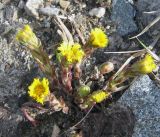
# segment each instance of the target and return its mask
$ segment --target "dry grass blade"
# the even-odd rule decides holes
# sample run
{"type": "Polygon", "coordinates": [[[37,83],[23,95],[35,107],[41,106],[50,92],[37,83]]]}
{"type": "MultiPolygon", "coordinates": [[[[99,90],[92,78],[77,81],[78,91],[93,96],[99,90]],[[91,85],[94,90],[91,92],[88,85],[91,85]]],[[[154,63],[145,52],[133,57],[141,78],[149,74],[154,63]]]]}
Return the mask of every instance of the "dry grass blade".
{"type": "Polygon", "coordinates": [[[130,51],[126,51],[114,52],[103,52],[106,54],[126,54],[135,53],[146,50],[144,49],[140,50],[130,51]]]}
{"type": "Polygon", "coordinates": [[[130,61],[139,56],[145,53],[147,51],[143,50],[145,51],[141,51],[137,53],[136,53],[129,57],[126,61],[120,68],[113,77],[113,79],[118,76],[123,69],[130,63],[130,61]]]}
{"type": "MultiPolygon", "coordinates": [[[[137,57],[142,55],[142,54],[146,53],[146,50],[142,50],[144,51],[141,51],[137,53],[136,53],[129,57],[126,61],[119,69],[113,76],[112,79],[115,79],[123,70],[131,61],[132,60],[137,57]]],[[[107,80],[107,82],[103,88],[103,90],[107,90],[109,82],[107,80]]]]}
{"type": "Polygon", "coordinates": [[[133,39],[138,37],[145,33],[146,32],[154,25],[160,20],[160,15],[156,18],[149,24],[144,28],[142,32],[137,35],[130,38],[128,39],[133,39]]]}
{"type": "Polygon", "coordinates": [[[80,38],[83,45],[85,45],[86,42],[83,35],[77,26],[75,21],[72,21],[74,27],[80,38]]]}
{"type": "MultiPolygon", "coordinates": [[[[68,40],[63,30],[63,33],[61,30],[57,30],[57,33],[60,35],[64,42],[68,43],[68,40]]],[[[57,22],[57,24],[58,24],[58,23],[57,22]]]]}
{"type": "Polygon", "coordinates": [[[160,58],[147,47],[146,46],[144,43],[137,38],[138,42],[145,48],[148,53],[152,55],[152,56],[155,60],[160,61],[160,58]]]}
{"type": "Polygon", "coordinates": [[[148,48],[152,50],[157,43],[160,38],[160,34],[157,36],[156,37],[152,43],[150,44],[148,48]]]}
{"type": "Polygon", "coordinates": [[[158,84],[160,84],[160,78],[158,77],[157,77],[152,71],[151,76],[158,84]]]}
{"type": "Polygon", "coordinates": [[[73,45],[74,43],[72,35],[65,25],[64,24],[59,17],[56,16],[55,19],[56,17],[55,21],[60,28],[65,34],[68,40],[69,44],[73,45]]]}
{"type": "Polygon", "coordinates": [[[77,126],[84,121],[84,119],[88,116],[92,109],[93,109],[94,105],[89,109],[89,111],[87,113],[80,121],[70,128],[71,130],[75,128],[77,126]]]}
{"type": "Polygon", "coordinates": [[[87,116],[89,115],[92,110],[94,106],[94,104],[88,111],[86,115],[78,122],[67,130],[60,134],[58,137],[60,137],[66,133],[72,131],[76,129],[76,125],[77,126],[84,121],[87,116]]]}
{"type": "Polygon", "coordinates": [[[146,14],[155,14],[160,13],[160,8],[159,10],[154,11],[150,11],[148,12],[146,11],[142,13],[146,14]]]}
{"type": "Polygon", "coordinates": [[[122,86],[115,89],[112,93],[115,93],[126,89],[130,86],[128,85],[124,85],[126,86],[122,86]]]}
{"type": "MultiPolygon", "coordinates": [[[[144,51],[147,49],[143,49],[141,50],[127,51],[111,52],[103,52],[106,54],[130,54],[139,52],[144,51]]],[[[154,40],[148,47],[148,49],[151,49],[152,50],[160,38],[160,35],[158,35],[154,40]]]]}

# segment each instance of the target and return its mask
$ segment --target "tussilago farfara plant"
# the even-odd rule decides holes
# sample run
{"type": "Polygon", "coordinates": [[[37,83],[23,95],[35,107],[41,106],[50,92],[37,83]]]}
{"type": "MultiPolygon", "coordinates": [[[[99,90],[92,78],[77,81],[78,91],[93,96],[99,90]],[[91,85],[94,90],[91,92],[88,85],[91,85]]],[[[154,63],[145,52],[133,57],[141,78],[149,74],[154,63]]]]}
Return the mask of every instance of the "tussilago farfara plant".
{"type": "Polygon", "coordinates": [[[58,19],[59,22],[58,26],[62,26],[60,28],[64,33],[62,37],[63,41],[59,45],[56,51],[56,56],[57,60],[50,60],[49,56],[42,46],[40,41],[35,34],[29,25],[26,25],[17,33],[16,38],[19,43],[26,46],[30,51],[33,57],[37,62],[42,70],[46,75],[47,78],[35,78],[31,84],[28,88],[28,95],[36,102],[32,104],[25,103],[23,106],[23,111],[27,119],[31,121],[35,125],[34,117],[33,119],[27,112],[27,107],[36,107],[40,108],[38,104],[40,104],[42,110],[59,111],[61,110],[65,113],[67,113],[69,109],[60,95],[60,93],[67,94],[75,99],[75,103],[82,109],[90,108],[97,103],[100,103],[106,99],[108,99],[117,87],[130,77],[134,77],[140,74],[147,74],[153,71],[156,67],[154,59],[148,54],[141,60],[134,63],[122,71],[118,76],[113,79],[111,78],[106,81],[105,82],[104,88],[96,89],[92,88],[94,83],[93,81],[98,81],[113,70],[114,66],[112,62],[106,62],[96,68],[96,73],[93,71],[90,76],[86,76],[88,80],[83,80],[85,75],[83,71],[83,64],[86,59],[90,56],[92,52],[98,48],[104,48],[108,46],[109,41],[107,36],[103,30],[99,28],[94,28],[91,32],[89,37],[85,44],[81,45],[80,43],[74,43],[72,36],[69,31],[62,22],[58,19]],[[49,109],[45,108],[46,103],[49,109]]]}

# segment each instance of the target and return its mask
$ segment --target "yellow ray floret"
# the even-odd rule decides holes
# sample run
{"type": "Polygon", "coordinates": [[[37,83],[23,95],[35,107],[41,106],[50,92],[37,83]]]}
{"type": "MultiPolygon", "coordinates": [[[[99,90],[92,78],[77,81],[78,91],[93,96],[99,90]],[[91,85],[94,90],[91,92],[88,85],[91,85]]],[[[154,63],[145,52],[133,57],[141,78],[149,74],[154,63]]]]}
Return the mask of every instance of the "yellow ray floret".
{"type": "Polygon", "coordinates": [[[84,55],[84,51],[82,50],[80,45],[77,43],[73,45],[70,45],[66,43],[62,43],[58,49],[57,49],[60,53],[61,56],[63,56],[61,57],[65,59],[67,64],[72,64],[78,62],[80,62],[82,59],[84,55]]]}
{"type": "Polygon", "coordinates": [[[110,93],[104,92],[106,91],[99,90],[98,91],[94,91],[89,98],[93,100],[94,102],[99,103],[103,101],[110,96],[110,93]]]}
{"type": "Polygon", "coordinates": [[[44,78],[43,79],[41,82],[40,79],[36,78],[35,78],[33,82],[29,87],[28,90],[29,88],[28,94],[29,92],[29,96],[36,100],[37,102],[43,104],[45,101],[47,97],[48,95],[49,97],[50,92],[49,87],[49,83],[48,79],[44,78]]]}
{"type": "Polygon", "coordinates": [[[90,45],[96,48],[103,48],[107,46],[108,45],[108,41],[109,41],[107,36],[104,31],[103,31],[99,28],[94,28],[96,29],[91,30],[91,32],[89,40],[90,45]]]}
{"type": "Polygon", "coordinates": [[[38,45],[38,39],[34,33],[33,32],[30,26],[29,25],[25,25],[21,30],[20,29],[16,36],[16,40],[19,42],[28,46],[33,46],[37,47],[38,45]]]}
{"type": "Polygon", "coordinates": [[[146,55],[142,60],[141,60],[137,62],[131,66],[131,70],[134,72],[142,74],[146,74],[151,73],[155,68],[156,70],[157,65],[155,64],[154,60],[151,55],[147,54],[146,55]]]}

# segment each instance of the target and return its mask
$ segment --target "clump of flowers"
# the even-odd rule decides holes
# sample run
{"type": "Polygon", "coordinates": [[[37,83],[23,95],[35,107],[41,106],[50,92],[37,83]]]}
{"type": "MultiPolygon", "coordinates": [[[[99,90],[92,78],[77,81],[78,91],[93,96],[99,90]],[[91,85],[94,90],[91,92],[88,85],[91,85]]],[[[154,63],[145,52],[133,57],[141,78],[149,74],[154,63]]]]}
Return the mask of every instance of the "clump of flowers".
{"type": "Polygon", "coordinates": [[[94,47],[97,48],[103,48],[107,46],[108,45],[108,41],[109,41],[107,36],[104,31],[99,28],[94,28],[96,29],[91,30],[91,33],[89,39],[89,45],[94,47]]]}
{"type": "Polygon", "coordinates": [[[44,104],[44,103],[49,95],[50,95],[49,84],[49,83],[48,79],[44,78],[41,80],[37,78],[35,78],[33,82],[29,87],[28,89],[30,90],[28,92],[30,97],[31,97],[39,103],[44,104]]]}
{"type": "Polygon", "coordinates": [[[67,43],[63,42],[57,49],[59,53],[58,52],[58,57],[61,63],[62,62],[64,61],[66,64],[74,64],[81,61],[84,56],[84,52],[81,47],[80,44],[76,43],[74,45],[70,45],[67,43]]]}
{"type": "Polygon", "coordinates": [[[121,84],[128,79],[132,77],[134,77],[138,75],[142,75],[151,73],[151,72],[157,68],[157,66],[153,58],[150,54],[146,54],[144,58],[143,59],[132,64],[131,67],[129,67],[125,69],[114,79],[109,82],[109,84],[111,89],[116,87],[121,84]]]}
{"type": "Polygon", "coordinates": [[[38,63],[41,69],[47,74],[51,76],[54,80],[56,79],[55,76],[54,67],[51,65],[50,60],[48,56],[48,55],[43,48],[39,39],[38,39],[33,31],[29,25],[25,25],[21,30],[19,30],[16,36],[16,40],[21,44],[26,46],[30,51],[33,57],[38,63]]]}
{"type": "Polygon", "coordinates": [[[38,39],[34,33],[33,32],[30,26],[29,25],[25,25],[21,30],[20,29],[16,36],[16,40],[22,44],[26,45],[33,49],[39,47],[39,43],[38,39]]]}
{"type": "MultiPolygon", "coordinates": [[[[32,84],[28,87],[29,91],[28,92],[29,96],[42,105],[46,103],[48,106],[47,110],[58,111],[62,110],[64,113],[68,113],[68,108],[60,94],[63,92],[73,97],[75,102],[83,109],[88,108],[107,99],[111,96],[113,92],[117,91],[122,88],[117,87],[121,84],[125,84],[123,82],[129,78],[132,78],[140,74],[147,74],[152,72],[157,66],[154,60],[151,55],[147,54],[143,59],[137,62],[133,63],[133,65],[129,65],[114,77],[109,78],[106,81],[105,76],[106,74],[108,78],[109,76],[108,74],[114,70],[114,64],[111,62],[106,62],[99,66],[95,65],[93,70],[88,71],[84,68],[86,61],[87,57],[91,55],[92,52],[98,48],[103,48],[107,46],[109,41],[107,36],[103,30],[99,28],[96,28],[91,31],[89,38],[82,46],[78,43],[74,43],[73,37],[60,19],[57,20],[59,26],[61,26],[61,36],[63,41],[60,45],[56,50],[56,56],[57,60],[50,59],[48,54],[43,48],[40,41],[36,36],[29,25],[25,25],[17,34],[16,38],[18,42],[26,46],[30,51],[33,57],[38,63],[42,71],[47,75],[48,79],[44,78],[41,80],[37,78],[34,79],[32,84]],[[101,87],[101,88],[94,90],[95,83],[101,87]],[[101,82],[106,83],[104,87],[101,86],[101,82]],[[50,87],[48,86],[50,82],[50,87]]],[[[29,120],[31,119],[27,114],[26,116],[29,120]]]]}

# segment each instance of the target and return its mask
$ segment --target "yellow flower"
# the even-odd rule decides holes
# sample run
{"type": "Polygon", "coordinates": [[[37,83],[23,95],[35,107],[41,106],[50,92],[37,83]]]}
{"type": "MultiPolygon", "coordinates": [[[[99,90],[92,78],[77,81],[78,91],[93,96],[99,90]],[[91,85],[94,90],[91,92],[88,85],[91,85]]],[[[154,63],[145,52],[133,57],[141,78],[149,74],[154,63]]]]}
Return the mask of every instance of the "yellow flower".
{"type": "Polygon", "coordinates": [[[77,43],[75,43],[72,47],[72,51],[74,58],[73,56],[74,62],[80,62],[82,59],[84,55],[84,51],[82,50],[80,45],[77,43]]]}
{"type": "Polygon", "coordinates": [[[89,98],[93,100],[94,102],[99,103],[103,101],[110,96],[110,93],[104,92],[106,91],[99,90],[98,91],[94,91],[89,98]]]}
{"type": "Polygon", "coordinates": [[[28,92],[30,97],[31,97],[37,101],[38,102],[42,104],[44,103],[47,97],[48,95],[49,97],[50,92],[49,87],[49,83],[48,79],[44,78],[43,79],[41,82],[38,78],[35,78],[33,82],[29,87],[29,91],[28,92]]]}
{"type": "Polygon", "coordinates": [[[104,31],[103,31],[99,28],[94,28],[96,29],[91,30],[91,32],[89,40],[90,45],[96,48],[103,48],[107,46],[108,45],[108,41],[109,41],[107,36],[104,31]]]}
{"type": "Polygon", "coordinates": [[[25,25],[21,30],[20,29],[16,36],[16,40],[21,43],[25,45],[34,47],[34,48],[38,46],[39,46],[38,39],[34,33],[33,32],[30,26],[29,25],[25,25]]]}
{"type": "Polygon", "coordinates": [[[134,72],[142,74],[146,74],[150,73],[155,69],[156,69],[157,66],[156,65],[154,61],[154,60],[151,55],[147,54],[146,55],[142,60],[141,60],[137,62],[131,66],[131,71],[134,72]]]}
{"type": "Polygon", "coordinates": [[[60,57],[60,61],[62,57],[63,58],[65,59],[67,64],[72,64],[78,62],[80,62],[82,59],[84,55],[84,51],[82,50],[80,45],[77,43],[73,45],[70,45],[66,43],[62,43],[58,48],[57,50],[61,53],[57,55],[59,56],[57,57],[60,57]]]}

